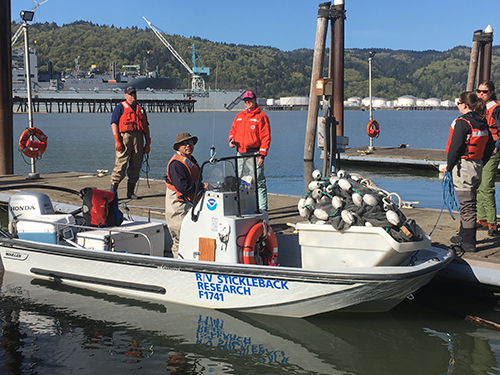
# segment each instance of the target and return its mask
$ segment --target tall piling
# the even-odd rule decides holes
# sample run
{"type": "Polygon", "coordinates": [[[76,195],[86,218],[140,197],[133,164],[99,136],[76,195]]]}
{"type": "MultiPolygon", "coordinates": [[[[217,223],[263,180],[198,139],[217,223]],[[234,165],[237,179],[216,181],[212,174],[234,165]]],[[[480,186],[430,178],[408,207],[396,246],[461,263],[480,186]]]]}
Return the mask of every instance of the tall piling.
{"type": "Polygon", "coordinates": [[[0,74],[0,175],[14,174],[13,155],[13,142],[12,87],[11,34],[11,7],[10,0],[0,0],[0,70],[3,74],[0,74]]]}
{"type": "Polygon", "coordinates": [[[467,91],[473,91],[479,82],[489,80],[491,79],[492,41],[493,43],[493,30],[489,24],[483,33],[482,29],[474,31],[473,38],[467,85],[467,91]]]}
{"type": "Polygon", "coordinates": [[[316,93],[316,80],[321,78],[323,69],[325,49],[326,40],[328,25],[328,19],[322,15],[322,10],[327,10],[331,7],[331,2],[327,2],[319,4],[317,26],[311,78],[308,114],[305,139],[304,156],[304,161],[313,161],[314,157],[314,149],[315,145],[317,121],[319,106],[319,99],[316,93]]]}
{"type": "Polygon", "coordinates": [[[344,0],[335,0],[333,9],[336,11],[337,16],[332,19],[332,29],[334,30],[333,45],[333,112],[337,123],[336,136],[344,136],[344,110],[343,106],[344,94],[344,46],[345,42],[344,31],[344,21],[345,17],[344,0]]]}

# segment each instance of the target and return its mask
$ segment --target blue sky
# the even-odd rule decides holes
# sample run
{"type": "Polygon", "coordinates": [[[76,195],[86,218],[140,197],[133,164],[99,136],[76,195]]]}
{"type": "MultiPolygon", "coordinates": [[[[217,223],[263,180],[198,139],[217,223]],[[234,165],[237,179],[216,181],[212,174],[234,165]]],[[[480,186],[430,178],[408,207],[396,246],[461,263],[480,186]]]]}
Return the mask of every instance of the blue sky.
{"type": "MultiPolygon", "coordinates": [[[[49,0],[37,9],[34,22],[55,22],[59,25],[81,20],[121,27],[147,27],[142,15],[164,32],[188,37],[196,36],[216,42],[271,46],[287,51],[302,48],[314,48],[318,5],[324,1],[312,0],[290,0],[284,1],[266,0],[241,1],[227,0],[123,0],[119,1],[103,0],[49,0]]],[[[444,51],[459,45],[471,46],[473,31],[484,30],[489,24],[500,32],[500,0],[479,3],[469,0],[345,0],[346,17],[345,26],[345,48],[377,48],[400,49],[421,51],[430,49],[444,51]]],[[[32,0],[11,0],[12,21],[20,21],[19,11],[33,9],[37,4],[32,0]]],[[[500,44],[494,40],[494,45],[500,44]]]]}

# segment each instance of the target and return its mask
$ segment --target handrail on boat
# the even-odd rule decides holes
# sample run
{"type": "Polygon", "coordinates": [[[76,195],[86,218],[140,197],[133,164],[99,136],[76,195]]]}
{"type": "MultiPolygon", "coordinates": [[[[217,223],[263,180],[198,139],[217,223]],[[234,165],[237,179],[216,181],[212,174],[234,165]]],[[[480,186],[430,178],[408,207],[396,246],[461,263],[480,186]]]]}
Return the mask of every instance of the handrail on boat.
{"type": "MultiPolygon", "coordinates": [[[[68,227],[82,229],[76,233],[87,232],[91,232],[99,230],[103,231],[107,231],[109,236],[113,233],[125,233],[130,234],[139,235],[145,238],[148,244],[149,248],[149,255],[152,256],[153,254],[153,247],[151,241],[147,235],[141,232],[131,231],[127,230],[123,230],[116,227],[92,227],[69,223],[56,223],[48,221],[31,219],[23,219],[15,221],[17,222],[22,220],[27,221],[36,222],[44,224],[50,224],[55,226],[58,234],[56,237],[57,244],[61,244],[60,241],[61,237],[66,242],[77,248],[86,248],[80,245],[73,241],[66,239],[63,234],[62,230],[68,227]],[[63,227],[60,232],[59,226],[63,227]]],[[[107,251],[116,251],[116,249],[112,250],[107,251]]]]}

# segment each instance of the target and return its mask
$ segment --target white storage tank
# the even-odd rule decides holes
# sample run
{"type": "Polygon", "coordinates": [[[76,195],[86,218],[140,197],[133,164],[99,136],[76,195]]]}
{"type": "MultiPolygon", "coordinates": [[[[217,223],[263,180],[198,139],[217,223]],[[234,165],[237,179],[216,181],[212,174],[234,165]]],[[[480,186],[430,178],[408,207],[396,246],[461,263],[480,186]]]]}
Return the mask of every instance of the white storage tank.
{"type": "Polygon", "coordinates": [[[436,98],[429,98],[425,100],[425,105],[429,107],[436,107],[441,105],[441,100],[436,98]]]}
{"type": "Polygon", "coordinates": [[[416,105],[420,107],[425,106],[426,104],[426,100],[422,98],[417,98],[416,101],[416,105]]]}
{"type": "Polygon", "coordinates": [[[406,95],[398,98],[398,106],[402,107],[406,107],[415,106],[416,102],[416,97],[415,97],[411,95],[406,95]]]}
{"type": "Polygon", "coordinates": [[[377,108],[387,107],[387,100],[384,98],[376,98],[373,100],[372,98],[372,106],[376,108],[377,108]]]}
{"type": "Polygon", "coordinates": [[[272,106],[276,105],[276,100],[272,98],[268,98],[270,99],[267,99],[266,104],[268,106],[272,106]]]}

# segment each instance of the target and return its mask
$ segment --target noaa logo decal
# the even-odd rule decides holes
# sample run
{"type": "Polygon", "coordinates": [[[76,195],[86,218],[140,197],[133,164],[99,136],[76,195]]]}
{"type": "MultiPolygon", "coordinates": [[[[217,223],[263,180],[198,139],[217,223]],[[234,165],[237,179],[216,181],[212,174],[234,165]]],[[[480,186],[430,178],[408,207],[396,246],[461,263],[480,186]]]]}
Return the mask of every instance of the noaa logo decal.
{"type": "Polygon", "coordinates": [[[255,129],[255,125],[252,125],[251,128],[253,131],[255,129]]]}
{"type": "Polygon", "coordinates": [[[206,204],[207,209],[211,211],[214,211],[217,207],[217,201],[213,198],[209,198],[206,204]]]}

